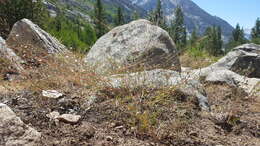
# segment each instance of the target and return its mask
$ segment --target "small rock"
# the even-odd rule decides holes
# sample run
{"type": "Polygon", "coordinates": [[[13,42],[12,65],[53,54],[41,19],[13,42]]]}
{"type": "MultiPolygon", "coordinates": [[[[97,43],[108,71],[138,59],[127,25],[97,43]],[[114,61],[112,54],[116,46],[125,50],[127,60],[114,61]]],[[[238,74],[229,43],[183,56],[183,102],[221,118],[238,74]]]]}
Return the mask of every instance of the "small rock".
{"type": "Polygon", "coordinates": [[[81,116],[79,115],[65,114],[62,115],[57,117],[58,120],[61,121],[68,123],[74,124],[78,122],[80,120],[81,116]]]}
{"type": "Polygon", "coordinates": [[[50,117],[50,120],[54,121],[57,126],[59,124],[59,120],[57,119],[60,115],[59,112],[55,111],[52,112],[46,115],[49,119],[50,117]]]}
{"type": "Polygon", "coordinates": [[[121,129],[125,127],[123,126],[119,126],[115,127],[115,129],[121,129]]]}
{"type": "Polygon", "coordinates": [[[81,117],[80,115],[66,114],[60,115],[60,113],[56,111],[54,111],[50,113],[46,115],[46,116],[52,120],[56,121],[54,122],[62,121],[68,123],[74,124],[78,122],[81,117]]]}
{"type": "Polygon", "coordinates": [[[52,120],[53,120],[57,119],[60,115],[59,112],[55,111],[54,111],[50,113],[46,115],[46,116],[52,120]]]}
{"type": "Polygon", "coordinates": [[[113,139],[113,137],[111,136],[106,136],[106,140],[108,141],[112,141],[113,139]]]}
{"type": "Polygon", "coordinates": [[[43,90],[42,93],[43,96],[46,97],[56,99],[63,96],[63,94],[55,90],[43,90]]]}
{"type": "Polygon", "coordinates": [[[113,122],[108,125],[110,127],[108,128],[112,128],[116,127],[116,123],[113,122]]]}
{"type": "Polygon", "coordinates": [[[215,123],[225,123],[227,121],[229,114],[227,113],[211,113],[212,119],[215,123]]]}
{"type": "Polygon", "coordinates": [[[198,135],[199,134],[194,131],[193,131],[188,134],[191,136],[197,137],[198,135]]]}
{"type": "Polygon", "coordinates": [[[17,80],[21,79],[21,78],[18,73],[8,73],[4,75],[4,80],[11,81],[17,80]]]}

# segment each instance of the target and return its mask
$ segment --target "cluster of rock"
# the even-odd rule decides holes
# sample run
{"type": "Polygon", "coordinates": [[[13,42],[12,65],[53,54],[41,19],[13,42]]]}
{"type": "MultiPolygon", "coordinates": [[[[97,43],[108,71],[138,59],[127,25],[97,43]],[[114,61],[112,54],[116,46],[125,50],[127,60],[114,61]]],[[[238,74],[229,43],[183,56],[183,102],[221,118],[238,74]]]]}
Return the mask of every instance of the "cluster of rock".
{"type": "Polygon", "coordinates": [[[180,72],[181,67],[177,51],[175,45],[171,39],[167,32],[158,27],[153,25],[148,20],[137,20],[125,25],[117,27],[99,39],[91,49],[86,57],[85,61],[96,69],[97,72],[102,73],[106,72],[107,73],[116,70],[126,70],[127,74],[118,74],[107,77],[109,85],[114,88],[136,88],[140,87],[153,88],[176,86],[184,93],[190,96],[196,96],[202,109],[210,109],[205,92],[200,82],[203,79],[208,82],[213,83],[225,83],[231,86],[242,89],[249,94],[259,94],[260,82],[260,56],[260,46],[253,44],[248,44],[242,45],[234,49],[224,57],[214,64],[208,67],[196,70],[191,70],[180,72]],[[141,66],[144,71],[136,72],[134,69],[141,66]]]}
{"type": "MultiPolygon", "coordinates": [[[[66,51],[66,47],[60,43],[57,39],[53,37],[43,30],[38,26],[27,19],[23,19],[14,24],[14,25],[9,36],[6,41],[0,36],[0,54],[1,60],[8,61],[8,67],[13,73],[14,71],[18,74],[25,71],[23,64],[27,62],[22,59],[22,56],[17,55],[14,49],[19,50],[20,46],[29,44],[35,48],[43,49],[48,53],[58,53],[66,51]]],[[[24,145],[31,146],[40,145],[39,142],[41,137],[41,133],[29,126],[22,122],[22,120],[18,117],[16,115],[6,104],[0,103],[0,145],[6,145],[10,146],[17,145],[24,145]]],[[[62,120],[69,120],[73,119],[75,122],[75,118],[68,115],[63,115],[59,117],[62,120]]],[[[7,76],[11,73],[7,71],[6,76],[7,76]]]]}
{"type": "Polygon", "coordinates": [[[201,69],[188,71],[183,73],[190,76],[193,78],[204,78],[206,82],[221,83],[225,83],[231,86],[242,89],[244,91],[248,94],[251,95],[251,94],[260,95],[259,93],[260,85],[260,72],[259,68],[260,64],[260,47],[259,45],[251,44],[245,44],[235,48],[224,57],[222,58],[217,62],[207,67],[201,69]]]}
{"type": "Polygon", "coordinates": [[[145,88],[158,88],[176,86],[185,94],[189,96],[196,96],[202,109],[209,110],[209,106],[206,94],[198,80],[185,78],[181,76],[181,67],[177,49],[172,39],[166,31],[146,20],[137,20],[125,25],[117,27],[99,39],[91,49],[86,57],[85,61],[96,69],[96,71],[102,73],[110,72],[114,70],[126,70],[127,74],[113,75],[107,78],[108,86],[115,88],[123,88],[127,87],[132,89],[140,87],[145,88]],[[144,71],[138,72],[134,72],[137,67],[144,71]]]}

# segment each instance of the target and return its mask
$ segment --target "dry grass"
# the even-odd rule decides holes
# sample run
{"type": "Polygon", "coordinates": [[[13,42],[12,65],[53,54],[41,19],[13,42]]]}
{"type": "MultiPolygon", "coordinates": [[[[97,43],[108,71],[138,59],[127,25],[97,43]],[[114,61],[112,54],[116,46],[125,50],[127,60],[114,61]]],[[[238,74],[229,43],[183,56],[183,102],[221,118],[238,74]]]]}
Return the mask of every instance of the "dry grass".
{"type": "Polygon", "coordinates": [[[122,120],[124,124],[128,127],[133,127],[137,130],[135,132],[139,135],[143,137],[150,137],[161,141],[165,140],[166,144],[171,139],[175,139],[176,141],[185,139],[184,134],[193,120],[196,116],[199,111],[197,104],[196,99],[188,98],[179,91],[174,87],[170,88],[156,89],[142,89],[136,90],[120,89],[110,89],[110,92],[103,95],[110,99],[115,99],[114,103],[117,109],[111,116],[115,119],[122,120]],[[167,122],[167,127],[162,126],[167,122]],[[126,116],[127,114],[127,118],[123,118],[126,116]]]}
{"type": "MultiPolygon", "coordinates": [[[[11,92],[15,91],[28,90],[34,92],[40,92],[43,90],[51,89],[60,91],[61,92],[70,92],[74,90],[82,90],[82,92],[87,89],[99,90],[98,82],[102,81],[101,76],[97,75],[94,71],[87,67],[83,61],[83,55],[74,53],[66,52],[59,54],[49,54],[44,50],[38,49],[33,47],[29,45],[23,45],[16,48],[15,51],[26,63],[22,66],[27,70],[20,73],[23,78],[19,80],[11,82],[1,80],[0,85],[4,86],[8,90],[11,92]]],[[[6,71],[1,69],[3,75],[6,71]]],[[[5,63],[3,66],[7,66],[5,63]]]]}
{"type": "Polygon", "coordinates": [[[0,56],[0,73],[1,75],[0,80],[3,80],[4,76],[2,75],[7,72],[8,72],[12,71],[10,70],[11,64],[9,61],[4,58],[0,56]]]}
{"type": "Polygon", "coordinates": [[[215,63],[219,58],[220,60],[220,57],[216,57],[210,56],[206,54],[204,54],[201,56],[195,56],[190,54],[190,53],[187,52],[183,54],[180,57],[180,61],[182,66],[185,67],[189,67],[193,69],[197,69],[206,67],[212,64],[213,63],[215,63]]]}

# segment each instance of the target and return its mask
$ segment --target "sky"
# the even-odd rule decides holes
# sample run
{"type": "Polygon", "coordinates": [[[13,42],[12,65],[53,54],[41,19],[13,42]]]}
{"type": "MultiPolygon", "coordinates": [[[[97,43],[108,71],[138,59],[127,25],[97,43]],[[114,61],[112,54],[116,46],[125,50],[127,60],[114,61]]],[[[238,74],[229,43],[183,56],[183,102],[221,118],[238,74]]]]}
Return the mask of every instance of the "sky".
{"type": "Polygon", "coordinates": [[[246,29],[250,29],[254,26],[255,22],[258,17],[260,18],[260,0],[191,0],[193,1],[203,9],[205,10],[212,15],[218,16],[219,17],[225,20],[230,23],[233,27],[234,26],[238,23],[244,28],[246,29]]]}

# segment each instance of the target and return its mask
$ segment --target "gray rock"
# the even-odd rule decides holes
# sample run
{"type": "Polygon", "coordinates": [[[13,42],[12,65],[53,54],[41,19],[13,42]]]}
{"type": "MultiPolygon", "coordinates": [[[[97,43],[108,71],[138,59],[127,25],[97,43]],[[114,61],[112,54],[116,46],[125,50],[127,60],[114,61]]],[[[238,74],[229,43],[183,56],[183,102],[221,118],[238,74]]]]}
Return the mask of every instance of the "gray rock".
{"type": "Polygon", "coordinates": [[[187,78],[190,79],[201,80],[205,81],[209,83],[224,83],[233,87],[239,88],[249,95],[260,95],[259,93],[260,89],[260,79],[256,78],[249,78],[245,76],[240,75],[230,70],[223,68],[216,68],[211,66],[205,68],[194,70],[188,72],[184,72],[183,71],[182,76],[187,78]]]}
{"type": "Polygon", "coordinates": [[[79,115],[68,114],[64,114],[57,117],[58,120],[66,123],[75,124],[80,120],[81,116],[79,115]]]}
{"type": "Polygon", "coordinates": [[[80,115],[68,114],[64,114],[60,115],[60,113],[56,111],[54,111],[46,115],[49,119],[55,121],[56,124],[57,122],[57,126],[59,121],[72,124],[76,124],[80,119],[81,117],[80,115]]]}
{"type": "Polygon", "coordinates": [[[41,133],[38,132],[34,129],[33,128],[26,125],[22,122],[20,118],[16,116],[16,115],[7,105],[0,103],[0,145],[13,146],[23,145],[30,146],[34,146],[38,144],[41,137],[41,133]]]}
{"type": "Polygon", "coordinates": [[[254,78],[250,78],[243,76],[240,75],[233,72],[229,70],[216,70],[216,71],[209,73],[206,77],[205,81],[210,82],[214,82],[225,83],[231,86],[233,86],[244,90],[247,94],[251,95],[253,94],[258,95],[256,94],[260,95],[259,93],[260,85],[260,79],[254,78]],[[255,92],[259,91],[258,92],[258,93],[255,92]]]}
{"type": "Polygon", "coordinates": [[[4,78],[3,79],[8,81],[21,80],[22,78],[22,77],[19,73],[13,72],[9,72],[11,73],[5,73],[4,78]]]}
{"type": "Polygon", "coordinates": [[[224,57],[217,62],[205,68],[182,72],[182,76],[184,76],[190,79],[205,79],[205,81],[213,83],[225,83],[231,86],[239,88],[243,90],[249,95],[259,95],[260,87],[260,79],[258,79],[260,75],[259,67],[260,65],[259,59],[260,57],[260,46],[253,44],[245,44],[235,48],[224,57]]]}
{"type": "Polygon", "coordinates": [[[0,57],[8,60],[9,62],[10,60],[11,66],[12,66],[19,71],[20,71],[24,70],[21,64],[25,62],[18,56],[17,56],[13,50],[7,47],[6,43],[4,39],[0,37],[0,57]]]}
{"type": "Polygon", "coordinates": [[[60,113],[56,111],[54,111],[46,115],[50,120],[56,120],[60,115],[60,113]]]}
{"type": "Polygon", "coordinates": [[[148,70],[156,68],[171,68],[176,71],[180,71],[180,63],[177,51],[174,43],[168,33],[164,30],[154,25],[150,22],[146,20],[137,20],[125,25],[117,27],[113,29],[108,33],[101,37],[91,49],[85,58],[85,62],[95,67],[97,71],[101,72],[112,71],[116,69],[131,69],[140,67],[144,68],[148,70]]]}
{"type": "Polygon", "coordinates": [[[51,120],[49,121],[54,121],[54,122],[57,126],[59,124],[59,120],[57,119],[60,115],[60,113],[56,111],[54,111],[50,113],[45,116],[47,117],[51,120]]]}
{"type": "Polygon", "coordinates": [[[203,87],[198,80],[190,79],[180,75],[180,73],[173,71],[169,70],[157,69],[155,70],[147,71],[135,73],[114,75],[110,77],[107,78],[107,83],[106,81],[107,86],[110,86],[114,88],[126,88],[131,89],[140,88],[160,88],[167,87],[176,86],[180,91],[189,96],[193,96],[197,98],[199,102],[201,108],[205,110],[209,110],[210,109],[206,93],[203,88],[203,87]]]}
{"type": "Polygon", "coordinates": [[[139,87],[155,88],[164,87],[176,85],[180,83],[181,83],[182,79],[180,75],[180,73],[173,71],[169,70],[157,69],[156,70],[146,71],[134,73],[127,74],[123,74],[113,75],[108,78],[107,78],[110,85],[115,88],[119,88],[123,87],[130,88],[141,88],[139,87]]]}
{"type": "Polygon", "coordinates": [[[43,49],[47,51],[49,53],[58,53],[66,51],[66,47],[60,43],[57,39],[53,37],[49,34],[40,28],[40,27],[29,20],[27,19],[23,19],[15,23],[9,36],[6,42],[7,42],[8,46],[12,48],[13,47],[18,47],[21,45],[30,44],[28,45],[33,45],[33,47],[43,49]]]}
{"type": "Polygon", "coordinates": [[[256,78],[249,78],[245,76],[240,75],[230,70],[222,68],[221,68],[208,67],[197,70],[193,70],[188,72],[184,72],[183,71],[182,76],[187,78],[190,79],[201,80],[205,81],[209,83],[224,83],[233,87],[239,88],[249,95],[255,95],[260,96],[259,92],[260,90],[260,79],[256,78]]]}
{"type": "Polygon", "coordinates": [[[241,75],[244,75],[251,78],[260,78],[260,47],[259,45],[251,44],[245,44],[235,48],[224,57],[214,64],[209,67],[214,68],[221,68],[231,70],[241,75]]]}
{"type": "Polygon", "coordinates": [[[55,90],[43,90],[42,93],[43,96],[46,97],[56,99],[63,96],[63,94],[55,90]]]}

